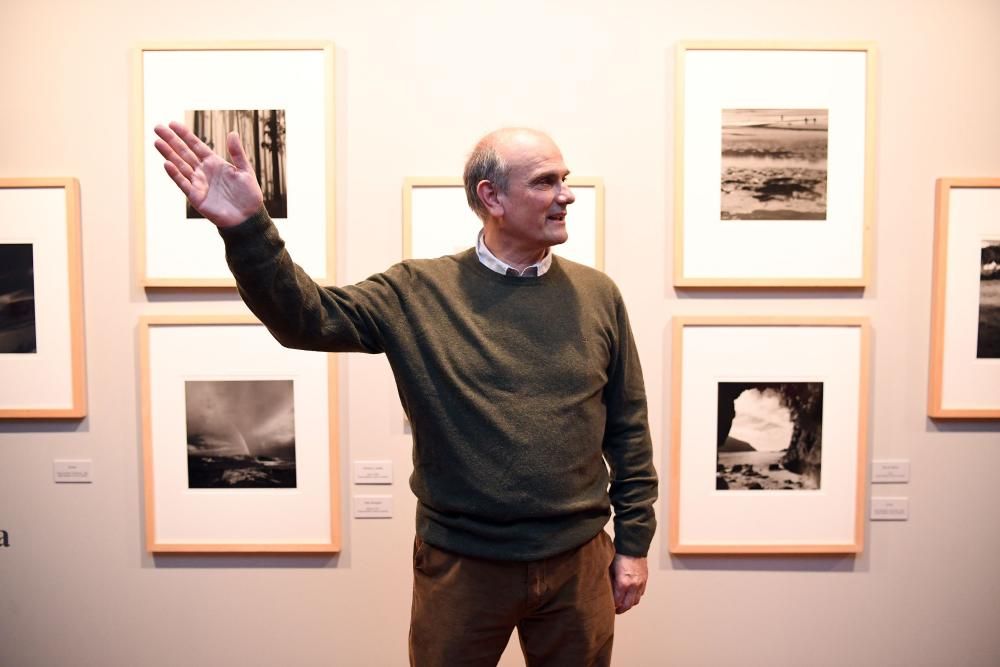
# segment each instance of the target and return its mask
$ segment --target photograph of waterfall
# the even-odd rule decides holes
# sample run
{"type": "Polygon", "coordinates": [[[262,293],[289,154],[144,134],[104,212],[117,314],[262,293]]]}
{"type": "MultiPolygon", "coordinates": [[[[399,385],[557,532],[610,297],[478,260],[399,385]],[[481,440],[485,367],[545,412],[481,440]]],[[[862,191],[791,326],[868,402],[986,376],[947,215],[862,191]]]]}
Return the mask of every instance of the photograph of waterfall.
{"type": "Polygon", "coordinates": [[[188,477],[189,488],[296,488],[296,464],[293,395],[293,382],[289,380],[221,380],[217,381],[185,381],[188,477]]]}

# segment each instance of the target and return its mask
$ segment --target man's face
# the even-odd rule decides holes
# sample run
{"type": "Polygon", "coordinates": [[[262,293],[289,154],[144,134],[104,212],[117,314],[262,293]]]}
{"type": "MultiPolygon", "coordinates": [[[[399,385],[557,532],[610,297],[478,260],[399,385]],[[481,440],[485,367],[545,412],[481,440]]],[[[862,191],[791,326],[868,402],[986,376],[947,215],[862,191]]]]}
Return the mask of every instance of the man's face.
{"type": "Polygon", "coordinates": [[[564,182],[569,172],[557,147],[546,135],[524,132],[509,137],[496,147],[510,167],[510,172],[507,192],[497,194],[504,211],[498,229],[506,244],[524,251],[541,251],[550,246],[564,243],[568,238],[566,226],[566,207],[575,201],[575,196],[564,182]]]}

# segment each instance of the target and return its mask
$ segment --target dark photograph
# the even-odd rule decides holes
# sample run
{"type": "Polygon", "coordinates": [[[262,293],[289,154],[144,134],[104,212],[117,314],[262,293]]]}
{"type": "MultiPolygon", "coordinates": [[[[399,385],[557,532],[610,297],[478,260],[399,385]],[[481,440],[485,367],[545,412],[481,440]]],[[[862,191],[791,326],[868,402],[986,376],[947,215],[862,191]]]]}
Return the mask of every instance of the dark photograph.
{"type": "Polygon", "coordinates": [[[977,351],[977,358],[1000,358],[1000,240],[982,241],[981,253],[979,313],[977,351]]]}
{"type": "Polygon", "coordinates": [[[185,381],[185,389],[189,488],[296,488],[296,461],[294,419],[293,384],[291,380],[185,381]]]}
{"type": "Polygon", "coordinates": [[[828,109],[722,109],[721,190],[721,220],[826,220],[827,202],[828,109]]]}
{"type": "MultiPolygon", "coordinates": [[[[285,135],[285,110],[197,110],[185,112],[185,124],[217,154],[228,161],[229,157],[226,147],[226,137],[230,131],[237,131],[244,143],[244,149],[253,168],[263,193],[264,204],[272,218],[287,218],[286,156],[285,135]]],[[[187,209],[187,218],[202,218],[200,214],[188,204],[187,209]]]]}
{"type": "Polygon", "coordinates": [[[0,354],[14,354],[33,353],[37,352],[34,296],[33,259],[33,246],[25,243],[9,244],[0,243],[0,354]]]}
{"type": "Polygon", "coordinates": [[[720,382],[718,386],[717,474],[716,490],[814,490],[820,488],[822,443],[823,382],[762,383],[720,382]]]}

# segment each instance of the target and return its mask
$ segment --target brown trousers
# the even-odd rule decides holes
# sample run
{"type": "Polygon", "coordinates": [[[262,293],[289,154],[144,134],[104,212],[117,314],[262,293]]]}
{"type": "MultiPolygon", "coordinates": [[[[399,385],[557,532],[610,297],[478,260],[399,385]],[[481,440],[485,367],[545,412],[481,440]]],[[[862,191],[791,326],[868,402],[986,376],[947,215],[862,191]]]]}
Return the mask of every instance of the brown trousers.
{"type": "Polygon", "coordinates": [[[615,552],[610,537],[603,531],[579,548],[543,560],[527,562],[503,561],[465,557],[436,548],[416,537],[414,547],[414,581],[409,646],[412,667],[496,667],[515,626],[528,667],[593,667],[610,665],[615,613],[609,568],[615,552]]]}

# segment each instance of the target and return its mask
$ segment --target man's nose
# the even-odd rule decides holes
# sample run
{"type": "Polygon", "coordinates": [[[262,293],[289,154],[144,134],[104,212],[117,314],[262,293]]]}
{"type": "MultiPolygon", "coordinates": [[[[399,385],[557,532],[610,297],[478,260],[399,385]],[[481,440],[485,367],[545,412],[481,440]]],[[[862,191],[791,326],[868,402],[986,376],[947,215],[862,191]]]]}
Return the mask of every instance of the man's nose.
{"type": "Polygon", "coordinates": [[[575,200],[575,196],[568,184],[562,183],[560,191],[557,197],[558,201],[559,201],[565,205],[572,204],[575,200]]]}

